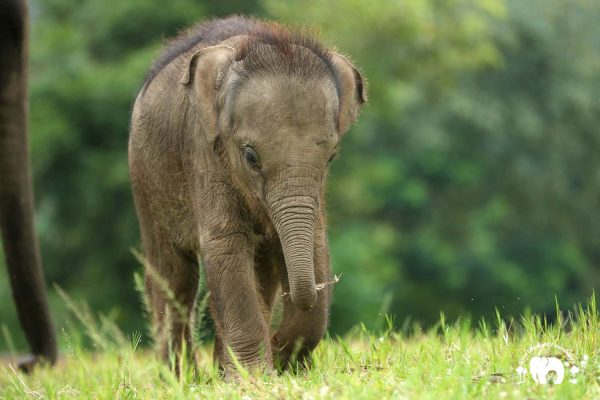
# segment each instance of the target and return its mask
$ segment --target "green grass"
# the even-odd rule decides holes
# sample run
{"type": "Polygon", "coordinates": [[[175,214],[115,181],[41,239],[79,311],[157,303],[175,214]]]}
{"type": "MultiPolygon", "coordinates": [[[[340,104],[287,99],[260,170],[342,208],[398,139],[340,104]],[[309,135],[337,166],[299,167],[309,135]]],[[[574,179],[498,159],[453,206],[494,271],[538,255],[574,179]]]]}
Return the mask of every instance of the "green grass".
{"type": "Polygon", "coordinates": [[[155,399],[179,398],[224,399],[319,399],[323,398],[350,399],[468,399],[491,398],[542,399],[549,398],[572,399],[600,399],[600,320],[593,296],[587,305],[567,313],[557,312],[558,319],[553,325],[536,316],[525,316],[518,320],[504,320],[499,316],[493,323],[481,321],[474,326],[467,320],[446,324],[442,315],[438,325],[424,332],[416,325],[401,332],[388,329],[376,334],[360,326],[343,338],[328,338],[319,345],[314,354],[314,365],[308,372],[286,373],[279,375],[254,375],[242,370],[244,378],[236,382],[227,382],[213,369],[210,345],[201,346],[198,351],[199,371],[195,377],[189,372],[178,379],[166,365],[158,361],[149,349],[138,349],[139,335],[126,339],[109,320],[91,318],[88,311],[80,309],[78,318],[83,322],[93,346],[85,347],[83,337],[63,331],[62,339],[63,345],[62,360],[55,369],[41,368],[28,377],[6,365],[0,366],[0,398],[155,399]],[[528,348],[539,343],[558,345],[569,351],[570,355],[561,355],[559,349],[543,355],[563,357],[564,361],[577,364],[580,369],[575,383],[568,382],[568,371],[561,385],[537,385],[530,376],[520,377],[515,370],[520,365],[529,366],[528,348]]]}

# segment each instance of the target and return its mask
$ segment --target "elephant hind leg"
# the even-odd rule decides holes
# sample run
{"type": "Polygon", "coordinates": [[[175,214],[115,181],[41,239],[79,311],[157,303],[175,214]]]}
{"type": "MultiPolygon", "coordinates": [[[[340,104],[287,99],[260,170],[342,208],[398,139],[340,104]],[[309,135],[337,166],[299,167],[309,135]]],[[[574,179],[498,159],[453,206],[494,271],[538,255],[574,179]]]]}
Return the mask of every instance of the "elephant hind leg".
{"type": "Polygon", "coordinates": [[[154,339],[162,358],[168,361],[174,360],[177,373],[183,355],[193,364],[193,330],[199,279],[199,267],[196,259],[181,251],[170,242],[156,240],[152,245],[145,247],[150,250],[145,263],[146,276],[145,274],[146,292],[152,314],[154,339]]]}
{"type": "Polygon", "coordinates": [[[259,296],[261,303],[262,313],[267,324],[271,325],[272,314],[273,308],[276,301],[276,295],[280,287],[280,269],[277,258],[273,256],[272,248],[270,243],[265,243],[256,250],[255,257],[255,271],[259,296]]]}

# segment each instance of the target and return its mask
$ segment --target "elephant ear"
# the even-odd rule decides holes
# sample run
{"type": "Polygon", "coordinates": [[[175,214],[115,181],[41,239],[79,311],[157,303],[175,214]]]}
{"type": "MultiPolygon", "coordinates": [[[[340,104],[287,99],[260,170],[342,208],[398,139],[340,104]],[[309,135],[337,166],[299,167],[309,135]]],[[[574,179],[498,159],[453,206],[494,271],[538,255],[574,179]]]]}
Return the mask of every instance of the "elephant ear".
{"type": "Polygon", "coordinates": [[[189,86],[194,92],[194,103],[198,103],[203,120],[203,124],[207,141],[212,144],[218,135],[217,126],[216,102],[219,89],[228,65],[233,61],[235,54],[235,48],[225,45],[216,45],[201,49],[191,55],[187,61],[180,80],[180,83],[185,86],[189,86]]]}
{"type": "Polygon", "coordinates": [[[354,65],[344,56],[335,52],[330,52],[331,60],[334,67],[338,86],[339,104],[338,127],[337,125],[338,133],[344,134],[357,119],[360,109],[367,100],[366,87],[362,75],[354,65]]]}

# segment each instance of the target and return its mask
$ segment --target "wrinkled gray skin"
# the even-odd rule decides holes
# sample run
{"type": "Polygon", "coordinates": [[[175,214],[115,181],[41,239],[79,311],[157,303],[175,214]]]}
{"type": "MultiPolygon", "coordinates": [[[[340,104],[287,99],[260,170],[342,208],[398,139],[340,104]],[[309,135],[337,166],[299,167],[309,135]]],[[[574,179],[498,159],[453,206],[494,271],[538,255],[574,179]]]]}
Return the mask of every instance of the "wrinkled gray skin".
{"type": "Polygon", "coordinates": [[[3,0],[0,4],[0,229],[12,291],[21,325],[31,349],[32,354],[21,359],[19,365],[22,370],[28,371],[39,362],[55,363],[57,351],[55,334],[50,316],[38,247],[33,224],[33,198],[27,144],[27,63],[28,15],[27,1],[11,0],[3,0]]]}
{"type": "MultiPolygon", "coordinates": [[[[235,55],[248,37],[239,35],[209,47],[200,43],[179,55],[159,72],[137,97],[132,116],[129,150],[130,173],[147,263],[146,284],[153,317],[157,344],[163,357],[168,358],[172,350],[178,358],[184,345],[191,349],[191,327],[198,287],[198,256],[203,260],[210,297],[211,313],[216,326],[215,357],[226,373],[234,373],[227,345],[243,366],[272,369],[275,364],[285,367],[294,360],[304,362],[326,332],[331,286],[317,291],[315,284],[331,281],[326,231],[324,188],[328,163],[366,98],[360,74],[345,57],[331,52],[334,74],[318,77],[289,73],[263,76],[239,81],[243,75],[235,55]],[[273,305],[279,289],[283,294],[283,319],[276,333],[269,332],[273,305]],[[169,301],[164,289],[165,283],[176,296],[179,307],[169,301]],[[254,158],[248,156],[248,145],[254,149],[254,158]]],[[[311,50],[295,46],[293,51],[306,52],[311,50]]],[[[274,46],[266,51],[279,52],[274,46]]]]}

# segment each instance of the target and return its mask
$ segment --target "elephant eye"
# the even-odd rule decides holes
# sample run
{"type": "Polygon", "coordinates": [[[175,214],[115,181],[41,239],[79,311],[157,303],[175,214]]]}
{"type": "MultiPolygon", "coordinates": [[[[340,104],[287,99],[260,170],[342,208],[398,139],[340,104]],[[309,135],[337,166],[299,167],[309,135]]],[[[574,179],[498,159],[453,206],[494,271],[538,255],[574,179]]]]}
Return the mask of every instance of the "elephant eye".
{"type": "Polygon", "coordinates": [[[259,159],[257,154],[255,150],[250,146],[245,146],[243,149],[243,154],[246,161],[251,167],[255,169],[259,169],[260,167],[259,159]]]}

